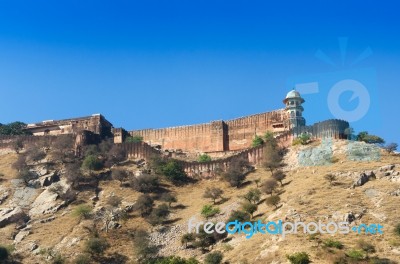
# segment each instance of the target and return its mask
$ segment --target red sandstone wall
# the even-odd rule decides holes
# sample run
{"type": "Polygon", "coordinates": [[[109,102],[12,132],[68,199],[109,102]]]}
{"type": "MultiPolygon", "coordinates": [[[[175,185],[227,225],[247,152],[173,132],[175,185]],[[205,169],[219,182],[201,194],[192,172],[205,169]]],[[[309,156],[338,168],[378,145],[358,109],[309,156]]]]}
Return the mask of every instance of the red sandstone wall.
{"type": "Polygon", "coordinates": [[[235,119],[230,121],[226,121],[228,128],[228,150],[238,150],[247,148],[251,146],[253,140],[256,135],[263,136],[267,131],[280,132],[284,131],[279,129],[274,129],[272,125],[275,123],[284,121],[285,112],[281,109],[276,111],[258,114],[241,118],[235,119]]]}
{"type": "Polygon", "coordinates": [[[246,149],[251,146],[252,141],[255,135],[262,135],[267,131],[281,132],[285,129],[274,129],[272,125],[277,122],[284,122],[285,113],[283,109],[276,111],[258,114],[232,120],[226,122],[222,121],[215,121],[211,123],[187,126],[167,128],[163,129],[153,129],[130,131],[130,135],[138,135],[142,136],[145,142],[151,145],[160,145],[164,149],[179,149],[190,152],[211,152],[246,149]]]}

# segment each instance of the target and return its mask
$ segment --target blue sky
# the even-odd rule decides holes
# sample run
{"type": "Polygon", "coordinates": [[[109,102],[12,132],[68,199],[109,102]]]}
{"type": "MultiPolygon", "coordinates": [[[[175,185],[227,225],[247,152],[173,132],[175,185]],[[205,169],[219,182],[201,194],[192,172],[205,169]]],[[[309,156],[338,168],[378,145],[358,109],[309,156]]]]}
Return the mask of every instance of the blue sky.
{"type": "MultiPolygon", "coordinates": [[[[351,124],[357,131],[366,130],[380,135],[390,142],[399,142],[400,125],[397,118],[400,93],[398,88],[400,67],[400,23],[394,2],[352,1],[278,1],[271,3],[264,1],[38,1],[0,1],[0,123],[20,120],[28,123],[51,119],[58,119],[102,113],[116,126],[128,129],[153,128],[207,122],[212,120],[229,119],[283,107],[282,98],[296,82],[307,81],[319,82],[319,93],[305,94],[304,115],[308,124],[334,117],[327,107],[327,97],[334,84],[343,79],[355,79],[364,84],[371,96],[371,104],[366,116],[351,124]],[[356,64],[352,64],[368,46],[372,51],[370,55],[356,64]],[[346,56],[342,56],[338,39],[347,37],[346,56]],[[319,49],[330,58],[334,66],[314,55],[319,49]]],[[[360,99],[350,100],[352,92],[344,92],[340,98],[341,108],[349,110],[356,109],[360,99]]]]}

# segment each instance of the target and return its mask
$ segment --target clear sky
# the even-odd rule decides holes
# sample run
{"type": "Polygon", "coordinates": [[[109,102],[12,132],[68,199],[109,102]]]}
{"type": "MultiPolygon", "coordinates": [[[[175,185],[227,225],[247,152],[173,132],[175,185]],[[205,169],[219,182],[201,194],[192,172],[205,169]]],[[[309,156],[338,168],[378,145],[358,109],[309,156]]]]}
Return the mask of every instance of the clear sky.
{"type": "MultiPolygon", "coordinates": [[[[400,31],[399,8],[394,1],[273,1],[193,1],[100,1],[39,1],[0,0],[0,123],[6,123],[18,120],[28,123],[52,119],[59,119],[101,113],[117,127],[129,129],[152,128],[199,123],[222,119],[229,119],[284,107],[281,100],[293,86],[305,82],[318,83],[318,93],[305,94],[304,115],[308,124],[334,117],[328,106],[328,95],[334,85],[342,80],[354,79],[363,84],[371,96],[368,110],[365,116],[352,124],[356,131],[367,130],[382,136],[389,142],[399,142],[400,123],[399,118],[400,31]]],[[[347,111],[356,110],[362,99],[349,91],[345,91],[338,98],[340,106],[347,111]]]]}

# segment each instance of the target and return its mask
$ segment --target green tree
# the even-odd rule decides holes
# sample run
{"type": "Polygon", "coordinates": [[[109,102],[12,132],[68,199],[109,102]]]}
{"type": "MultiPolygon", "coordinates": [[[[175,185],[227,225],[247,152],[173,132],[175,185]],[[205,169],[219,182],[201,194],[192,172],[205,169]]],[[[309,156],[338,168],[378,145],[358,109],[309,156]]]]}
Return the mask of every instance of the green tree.
{"type": "Polygon", "coordinates": [[[166,178],[173,183],[177,184],[185,182],[188,179],[187,176],[182,167],[177,161],[173,160],[169,160],[162,168],[162,171],[166,178]]]}
{"type": "Polygon", "coordinates": [[[361,131],[357,136],[357,140],[372,144],[384,144],[385,142],[381,137],[374,135],[369,134],[367,131],[361,131]]]}
{"type": "Polygon", "coordinates": [[[274,136],[273,132],[269,131],[267,131],[264,136],[264,143],[267,145],[269,145],[275,148],[276,148],[278,144],[276,138],[274,136]]]}
{"type": "Polygon", "coordinates": [[[266,198],[266,204],[268,205],[272,205],[276,207],[277,209],[278,207],[279,202],[280,204],[281,198],[277,195],[273,195],[271,196],[266,198]]]}
{"type": "Polygon", "coordinates": [[[199,156],[198,161],[202,163],[209,162],[213,161],[212,160],[212,158],[207,154],[203,154],[199,156]]]}
{"type": "Polygon", "coordinates": [[[92,207],[90,205],[84,204],[80,204],[82,205],[79,205],[73,210],[72,215],[81,219],[89,219],[91,216],[92,211],[92,207]]]}
{"type": "Polygon", "coordinates": [[[93,256],[98,256],[104,254],[105,250],[109,247],[109,245],[106,239],[99,237],[91,237],[86,241],[85,246],[85,251],[93,256]]]}
{"type": "Polygon", "coordinates": [[[97,157],[93,155],[90,155],[84,158],[82,165],[83,168],[91,171],[94,170],[98,170],[102,169],[103,164],[102,163],[97,157]]]}
{"type": "Polygon", "coordinates": [[[26,128],[26,124],[22,122],[16,121],[17,122],[13,122],[6,125],[1,125],[0,123],[0,135],[30,135],[31,133],[23,129],[26,128]]]}
{"type": "Polygon", "coordinates": [[[244,202],[242,205],[242,207],[243,211],[244,211],[249,214],[252,219],[253,217],[253,213],[257,211],[258,207],[257,205],[249,202],[244,202]]]}
{"type": "Polygon", "coordinates": [[[228,222],[232,222],[238,220],[240,222],[246,222],[250,220],[250,215],[247,213],[242,211],[236,210],[234,210],[230,215],[228,221],[228,222]]]}
{"type": "Polygon", "coordinates": [[[187,233],[183,235],[182,234],[181,240],[181,244],[186,246],[184,247],[186,248],[188,247],[188,243],[190,243],[194,242],[196,238],[194,233],[187,233]]]}
{"type": "Polygon", "coordinates": [[[274,192],[278,185],[276,180],[274,179],[268,179],[262,184],[261,189],[265,194],[270,194],[272,197],[273,192],[274,192]]]}
{"type": "Polygon", "coordinates": [[[207,187],[203,195],[204,198],[210,198],[213,202],[214,205],[217,199],[221,198],[223,193],[223,190],[219,188],[214,188],[216,187],[209,188],[207,187]]]}
{"type": "Polygon", "coordinates": [[[263,138],[257,135],[256,135],[253,140],[252,143],[252,147],[256,147],[260,146],[264,144],[264,142],[263,138]]]}
{"type": "Polygon", "coordinates": [[[283,185],[282,181],[286,178],[286,174],[281,170],[276,170],[278,171],[274,171],[274,174],[273,172],[272,176],[276,181],[280,182],[281,186],[283,186],[283,185]]]}
{"type": "Polygon", "coordinates": [[[261,197],[261,191],[258,189],[250,189],[243,197],[243,198],[252,203],[256,204],[260,201],[261,197]]]}

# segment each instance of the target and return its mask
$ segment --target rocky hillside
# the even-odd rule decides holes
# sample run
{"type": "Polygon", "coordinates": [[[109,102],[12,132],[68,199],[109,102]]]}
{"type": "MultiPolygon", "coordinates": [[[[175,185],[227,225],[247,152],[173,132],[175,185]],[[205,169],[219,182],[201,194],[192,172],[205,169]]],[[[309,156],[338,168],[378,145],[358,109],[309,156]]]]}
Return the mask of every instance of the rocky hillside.
{"type": "MultiPolygon", "coordinates": [[[[368,144],[343,141],[327,141],[292,147],[285,155],[283,171],[287,177],[272,192],[280,197],[275,206],[265,202],[272,195],[262,193],[252,217],[252,221],[294,221],[313,222],[323,221],[348,222],[352,228],[363,223],[383,225],[384,234],[323,234],[309,235],[301,233],[285,236],[256,234],[248,240],[242,233],[214,239],[212,243],[201,245],[198,240],[188,239],[182,244],[182,238],[188,231],[188,222],[191,217],[195,221],[227,221],[234,210],[241,211],[245,201],[243,197],[252,189],[264,190],[260,185],[271,178],[271,172],[261,167],[249,173],[239,188],[232,187],[222,179],[202,180],[179,185],[160,177],[160,184],[155,187],[150,180],[138,185],[136,180],[142,177],[153,178],[144,161],[132,160],[121,162],[110,169],[101,169],[87,172],[77,185],[68,176],[68,163],[54,162],[49,156],[29,163],[30,179],[22,178],[19,172],[11,166],[18,161],[20,154],[2,152],[0,156],[0,245],[10,250],[9,262],[22,263],[137,263],[144,253],[139,240],[141,230],[147,231],[142,241],[149,241],[147,248],[158,249],[147,253],[153,256],[179,256],[186,259],[194,257],[200,262],[210,263],[209,252],[221,252],[226,263],[290,263],[287,256],[299,252],[306,252],[313,263],[391,263],[400,259],[400,237],[394,230],[400,222],[398,209],[400,190],[400,157],[388,154],[368,144]],[[212,200],[203,197],[207,188],[218,188],[223,190],[223,194],[217,198],[215,206],[212,200]],[[205,204],[216,209],[207,220],[201,212],[205,204]],[[148,214],[143,206],[143,197],[155,201],[148,214]],[[118,181],[112,170],[127,171],[129,176],[118,181]],[[177,199],[168,199],[166,193],[177,199]],[[171,203],[168,209],[162,206],[171,203]]],[[[184,263],[180,262],[162,262],[167,263],[184,263]]]]}

